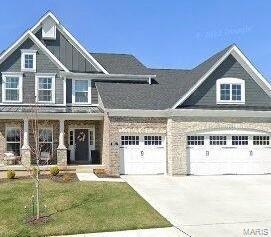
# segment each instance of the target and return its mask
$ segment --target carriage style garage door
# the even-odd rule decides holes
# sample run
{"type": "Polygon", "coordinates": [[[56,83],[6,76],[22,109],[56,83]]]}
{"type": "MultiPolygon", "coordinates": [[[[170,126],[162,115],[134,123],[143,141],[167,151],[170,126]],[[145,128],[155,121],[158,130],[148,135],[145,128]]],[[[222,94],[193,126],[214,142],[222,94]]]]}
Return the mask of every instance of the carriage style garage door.
{"type": "Polygon", "coordinates": [[[121,136],[120,161],[120,174],[161,174],[165,173],[166,167],[166,157],[164,136],[160,135],[151,135],[145,134],[147,135],[125,135],[121,136]]]}
{"type": "Polygon", "coordinates": [[[190,174],[199,175],[235,174],[264,174],[271,173],[271,155],[270,138],[269,134],[250,131],[240,131],[220,131],[192,134],[187,137],[187,149],[189,161],[189,166],[190,174]]]}

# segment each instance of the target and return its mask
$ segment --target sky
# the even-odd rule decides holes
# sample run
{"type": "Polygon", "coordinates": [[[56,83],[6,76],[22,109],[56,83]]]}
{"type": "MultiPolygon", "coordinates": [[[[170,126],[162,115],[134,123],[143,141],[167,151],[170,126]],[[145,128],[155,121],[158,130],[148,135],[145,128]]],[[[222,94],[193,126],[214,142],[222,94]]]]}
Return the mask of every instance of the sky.
{"type": "Polygon", "coordinates": [[[238,46],[267,79],[271,79],[271,1],[265,0],[258,1],[230,0],[225,1],[175,0],[79,0],[16,0],[10,0],[1,2],[0,17],[0,30],[1,34],[0,41],[0,51],[5,49],[18,39],[25,31],[36,23],[40,17],[49,10],[53,12],[64,26],[76,37],[83,46],[91,52],[126,53],[133,54],[147,66],[155,68],[174,68],[189,69],[194,67],[215,53],[233,43],[238,46]]]}

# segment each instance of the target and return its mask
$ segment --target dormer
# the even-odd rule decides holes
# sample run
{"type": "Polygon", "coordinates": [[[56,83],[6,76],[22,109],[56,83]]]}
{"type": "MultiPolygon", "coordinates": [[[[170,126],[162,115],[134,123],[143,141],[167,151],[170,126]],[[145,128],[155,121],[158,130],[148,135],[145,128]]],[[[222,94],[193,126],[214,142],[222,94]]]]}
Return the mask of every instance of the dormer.
{"type": "Polygon", "coordinates": [[[56,23],[50,16],[46,18],[45,18],[42,23],[42,38],[45,40],[55,40],[56,38],[56,23]]]}

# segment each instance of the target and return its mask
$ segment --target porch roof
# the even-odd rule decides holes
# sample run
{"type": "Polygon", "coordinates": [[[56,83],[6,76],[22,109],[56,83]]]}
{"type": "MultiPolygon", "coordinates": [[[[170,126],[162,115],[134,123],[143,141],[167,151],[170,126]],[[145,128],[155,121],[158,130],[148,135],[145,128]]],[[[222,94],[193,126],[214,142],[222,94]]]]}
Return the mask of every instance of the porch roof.
{"type": "Polygon", "coordinates": [[[3,106],[0,106],[0,113],[11,112],[28,113],[36,111],[39,113],[95,113],[95,114],[99,113],[103,113],[103,111],[100,107],[96,106],[38,106],[20,105],[7,105],[3,106]]]}
{"type": "Polygon", "coordinates": [[[54,119],[71,120],[102,120],[104,115],[104,111],[100,107],[96,106],[41,106],[19,105],[7,105],[3,106],[0,106],[0,119],[29,119],[33,116],[30,114],[35,114],[36,110],[38,119],[46,119],[50,120],[54,119]]]}

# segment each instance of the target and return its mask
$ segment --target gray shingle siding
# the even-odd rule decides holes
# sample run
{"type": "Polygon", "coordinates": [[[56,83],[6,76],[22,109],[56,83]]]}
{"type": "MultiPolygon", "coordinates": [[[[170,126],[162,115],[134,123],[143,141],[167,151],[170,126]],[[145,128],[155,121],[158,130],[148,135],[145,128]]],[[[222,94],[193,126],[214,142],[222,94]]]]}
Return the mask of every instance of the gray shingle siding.
{"type": "Polygon", "coordinates": [[[270,98],[264,91],[246,71],[236,60],[231,54],[206,80],[183,104],[182,107],[191,107],[189,106],[200,107],[208,106],[215,107],[224,107],[221,105],[216,105],[216,80],[220,78],[226,77],[230,77],[239,78],[245,80],[245,88],[246,98],[245,105],[237,105],[237,107],[250,107],[265,106],[270,107],[271,103],[270,98]]]}
{"type": "MultiPolygon", "coordinates": [[[[63,103],[63,83],[61,79],[60,81],[59,74],[59,70],[55,64],[44,54],[42,50],[41,50],[29,39],[28,39],[18,47],[0,66],[0,72],[21,72],[21,49],[33,49],[37,50],[36,61],[36,73],[56,73],[56,93],[55,91],[56,99],[56,103],[63,103]]],[[[23,72],[23,103],[33,103],[35,99],[35,72],[23,72]]],[[[1,73],[0,94],[0,100],[2,103],[2,75],[1,73]]]]}
{"type": "Polygon", "coordinates": [[[85,72],[96,73],[98,72],[89,61],[88,62],[85,58],[65,37],[59,30],[57,30],[56,39],[57,40],[43,40],[42,37],[42,33],[41,28],[36,34],[37,38],[59,59],[70,71],[79,72],[85,72]]]}

